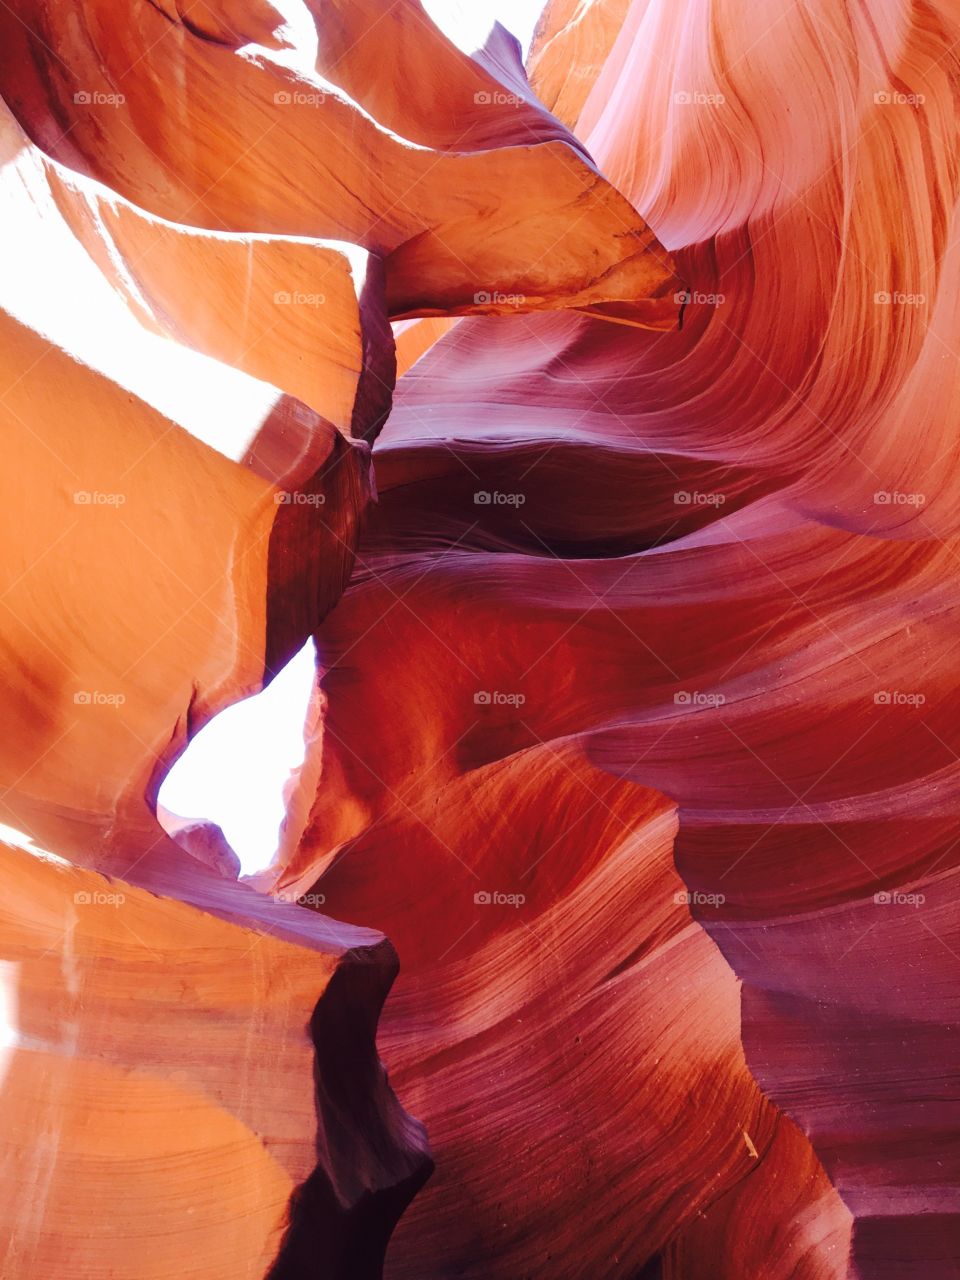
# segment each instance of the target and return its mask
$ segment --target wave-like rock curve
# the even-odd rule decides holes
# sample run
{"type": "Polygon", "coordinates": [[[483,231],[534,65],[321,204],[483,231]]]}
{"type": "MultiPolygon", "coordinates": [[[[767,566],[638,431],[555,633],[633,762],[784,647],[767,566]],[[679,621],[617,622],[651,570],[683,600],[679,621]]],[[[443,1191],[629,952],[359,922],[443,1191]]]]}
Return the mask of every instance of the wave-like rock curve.
{"type": "Polygon", "coordinates": [[[948,1280],[960,1259],[956,1099],[957,831],[956,631],[960,19],[951,0],[776,0],[760,14],[741,0],[555,0],[540,22],[527,83],[515,42],[499,27],[472,57],[434,27],[416,0],[150,2],[28,0],[0,10],[1,414],[9,464],[2,487],[5,736],[0,751],[6,904],[0,918],[6,1016],[0,1095],[7,1153],[4,1273],[35,1280],[70,1261],[85,1274],[307,1277],[648,1278],[948,1280]],[[217,829],[156,810],[162,775],[211,714],[262,686],[312,634],[320,660],[304,765],[287,787],[287,817],[274,867],[245,886],[217,829]]]}

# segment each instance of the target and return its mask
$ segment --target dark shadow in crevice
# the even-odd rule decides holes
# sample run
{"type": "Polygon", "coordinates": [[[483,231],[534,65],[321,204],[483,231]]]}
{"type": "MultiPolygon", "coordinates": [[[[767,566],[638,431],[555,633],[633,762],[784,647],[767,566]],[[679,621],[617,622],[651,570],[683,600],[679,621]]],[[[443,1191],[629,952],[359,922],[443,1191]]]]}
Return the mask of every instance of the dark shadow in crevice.
{"type": "Polygon", "coordinates": [[[344,956],[317,1004],[308,1029],[315,1048],[314,1076],[317,1119],[317,1167],[290,1199],[287,1229],[276,1260],[264,1280],[381,1280],[388,1242],[398,1219],[434,1170],[424,1129],[401,1108],[377,1054],[375,1036],[382,1005],[399,967],[391,943],[353,951],[344,956]]]}

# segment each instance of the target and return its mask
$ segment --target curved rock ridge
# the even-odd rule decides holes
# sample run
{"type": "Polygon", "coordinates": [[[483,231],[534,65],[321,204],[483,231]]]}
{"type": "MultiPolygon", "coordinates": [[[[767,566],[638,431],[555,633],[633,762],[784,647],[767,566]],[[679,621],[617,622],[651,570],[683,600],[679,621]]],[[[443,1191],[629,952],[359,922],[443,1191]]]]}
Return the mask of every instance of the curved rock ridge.
{"type": "Polygon", "coordinates": [[[0,174],[4,227],[0,322],[4,332],[3,417],[8,460],[4,522],[7,662],[21,673],[9,699],[2,768],[6,817],[66,854],[73,840],[89,855],[91,821],[107,839],[117,811],[140,815],[158,763],[219,706],[256,687],[305,637],[343,589],[360,512],[370,496],[368,448],[350,434],[371,435],[384,415],[382,388],[371,398],[364,383],[378,376],[376,346],[393,356],[385,310],[368,289],[377,276],[370,255],[352,246],[196,231],[163,223],[41,155],[7,113],[0,122],[5,163],[0,174]],[[273,303],[276,283],[322,265],[326,310],[273,303]],[[327,353],[303,373],[304,353],[323,341],[327,353]],[[208,294],[185,293],[184,283],[194,277],[211,282],[208,294]],[[338,341],[325,338],[332,320],[338,341]]]}
{"type": "Polygon", "coordinates": [[[228,6],[139,5],[117,24],[111,0],[90,0],[77,10],[37,0],[0,16],[0,91],[32,138],[52,155],[104,181],[117,192],[164,218],[208,228],[347,240],[385,257],[387,303],[393,316],[484,313],[619,303],[632,323],[667,329],[677,324],[677,281],[671,260],[629,202],[602,177],[580,144],[532,99],[514,49],[496,43],[480,60],[469,60],[432,27],[417,0],[395,3],[382,24],[379,6],[289,4],[286,23],[272,6],[254,6],[232,25],[228,6]],[[379,73],[383,47],[390,47],[396,79],[379,73]],[[183,86],[169,105],[168,85],[183,86]]]}
{"type": "MultiPolygon", "coordinates": [[[[236,885],[204,900],[203,910],[70,865],[40,850],[0,845],[5,893],[0,915],[0,970],[5,1026],[0,1058],[3,1164],[5,1175],[0,1248],[4,1276],[127,1275],[167,1278],[183,1267],[204,1278],[305,1275],[298,1259],[307,1251],[325,1258],[325,1274],[342,1279],[379,1276],[389,1227],[431,1168],[422,1130],[401,1112],[381,1073],[373,1038],[379,1007],[397,965],[390,943],[366,931],[342,929],[333,937],[316,915],[283,903],[269,904],[236,885]],[[307,1196],[324,1207],[303,1224],[298,1207],[307,1196]]],[[[167,888],[189,883],[170,855],[167,888]]]]}
{"type": "MultiPolygon", "coordinates": [[[[316,14],[301,6],[142,6],[117,21],[111,6],[95,3],[79,10],[44,4],[0,13],[0,141],[5,159],[0,190],[8,225],[0,299],[7,337],[3,403],[18,472],[38,477],[28,494],[20,485],[7,505],[11,556],[4,600],[14,619],[11,657],[32,646],[13,700],[9,760],[0,766],[10,820],[62,853],[91,857],[90,823],[121,860],[133,854],[123,820],[141,832],[161,774],[206,717],[268,680],[303,643],[338,597],[349,575],[360,521],[372,494],[367,448],[389,412],[396,367],[389,315],[615,305],[636,324],[675,325],[679,310],[670,260],[626,200],[600,175],[580,144],[531,98],[507,102],[523,75],[513,47],[498,39],[474,61],[459,51],[410,3],[386,21],[412,74],[441,66],[448,110],[500,127],[502,146],[457,149],[414,128],[415,144],[392,130],[401,107],[400,86],[370,81],[372,15],[360,6],[316,14]],[[42,615],[56,597],[67,634],[46,636],[42,615]],[[339,74],[357,100],[318,74],[339,74]],[[75,705],[111,708],[107,714],[72,712],[75,705]]],[[[436,89],[417,73],[423,119],[435,118],[436,89]]]]}
{"type": "MultiPolygon", "coordinates": [[[[64,529],[56,545],[22,546],[23,564],[44,563],[49,589],[11,565],[14,612],[28,628],[31,613],[15,596],[19,585],[40,603],[63,577],[64,560],[97,559],[132,575],[111,584],[113,597],[125,602],[148,567],[164,594],[180,599],[174,627],[159,596],[143,608],[126,653],[98,640],[95,627],[83,625],[89,661],[79,651],[63,662],[78,696],[98,693],[127,699],[123,727],[156,753],[179,719],[193,724],[282,665],[336,599],[348,575],[357,522],[369,495],[365,453],[341,436],[375,437],[389,407],[394,374],[383,259],[356,245],[256,230],[256,209],[233,230],[208,230],[153,215],[39,152],[5,113],[0,137],[7,160],[0,189],[9,226],[3,303],[16,330],[7,344],[11,367],[4,407],[13,419],[24,470],[48,477],[51,455],[74,489],[30,493],[64,529]],[[179,467],[213,469],[204,505],[205,545],[195,541],[191,497],[165,492],[164,459],[172,482],[179,467]],[[109,405],[128,405],[131,390],[144,402],[119,449],[109,405]],[[192,445],[171,426],[183,429],[244,468],[231,471],[211,453],[187,464],[192,445]],[[68,401],[98,420],[60,440],[68,401]],[[173,504],[174,536],[157,517],[157,495],[173,504]],[[132,541],[144,554],[125,557],[105,549],[132,541]],[[149,650],[157,687],[138,663],[149,650]],[[212,624],[225,627],[223,643],[206,634],[212,624]],[[162,644],[180,661],[163,660],[162,644]]],[[[101,87],[56,97],[72,43],[52,44],[62,17],[56,9],[44,14],[36,36],[9,11],[2,21],[12,24],[2,75],[4,91],[40,136],[59,120],[60,151],[74,162],[87,127],[99,168],[127,189],[161,204],[135,173],[122,183],[111,159],[130,169],[133,99],[101,87]],[[58,71],[13,56],[32,40],[58,71]],[[126,145],[109,146],[111,127],[126,134],[126,145]]],[[[79,777],[57,799],[57,808],[88,812],[141,802],[149,760],[130,778],[129,740],[105,741],[95,718],[68,727],[61,750],[50,737],[43,769],[53,775],[86,738],[101,800],[95,805],[79,777]]],[[[624,225],[634,241],[650,241],[639,220],[571,145],[564,131],[531,106],[524,112],[542,126],[537,139],[571,153],[560,167],[602,201],[619,201],[629,218],[612,237],[592,217],[592,195],[581,213],[581,247],[599,262],[624,225]]],[[[159,42],[171,58],[224,58],[223,45],[199,37],[195,13],[159,42]]],[[[529,196],[559,231],[548,267],[560,275],[554,289],[569,290],[562,262],[564,197],[531,181],[529,196]]],[[[115,23],[108,41],[93,8],[81,48],[105,66],[138,33],[115,23]]],[[[432,29],[460,93],[491,78],[432,29]]],[[[36,675],[37,695],[23,710],[37,723],[50,712],[51,670],[36,675]]],[[[531,152],[517,146],[477,157],[489,176],[531,152]]],[[[336,63],[359,94],[358,42],[344,31],[349,47],[336,63]]],[[[277,127],[303,155],[304,143],[285,121],[293,103],[271,101],[277,127]]],[[[230,55],[263,94],[275,74],[230,55]]],[[[305,199],[285,205],[289,230],[306,228],[305,199]]],[[[385,155],[424,155],[380,130],[385,155]]],[[[76,585],[109,626],[102,589],[76,585]]],[[[507,115],[497,101],[472,104],[479,118],[507,115]]],[[[341,104],[357,128],[375,128],[359,107],[341,104]]],[[[432,192],[449,200],[446,175],[439,171],[432,192]]],[[[399,253],[421,253],[423,235],[397,247],[399,253]]],[[[509,249],[517,264],[525,258],[522,246],[509,249]]],[[[141,21],[163,16],[149,8],[141,21]]],[[[18,755],[9,778],[22,772],[18,755]]]]}
{"type": "MultiPolygon", "coordinates": [[[[5,730],[0,766],[5,904],[0,920],[5,1025],[0,1096],[7,1153],[2,1272],[35,1280],[67,1267],[89,1276],[269,1276],[271,1280],[376,1280],[396,1221],[433,1168],[425,1133],[392,1093],[375,1047],[380,1011],[398,965],[384,934],[303,909],[323,903],[281,890],[269,896],[237,882],[237,862],[218,827],[156,809],[163,772],[211,714],[263,686],[317,628],[345,590],[374,490],[369,451],[391,409],[397,363],[391,320],[552,310],[609,313],[631,329],[676,328],[683,303],[673,262],[632,205],[600,172],[585,148],[530,92],[515,43],[499,28],[473,57],[455,47],[411,0],[395,5],[156,2],[125,9],[97,0],[77,7],[43,2],[0,9],[0,329],[0,409],[8,460],[2,507],[5,730]]],[[[723,1052],[737,1054],[730,1022],[723,1052]]]]}
{"type": "MultiPolygon", "coordinates": [[[[316,884],[330,910],[350,918],[366,915],[392,934],[403,957],[403,972],[385,1014],[382,1042],[401,1092],[427,1124],[437,1162],[436,1175],[402,1220],[389,1256],[388,1275],[540,1276],[633,1275],[659,1250],[715,1268],[710,1274],[844,1276],[849,1249],[850,1217],[803,1137],[764,1099],[744,1063],[739,1039],[739,986],[717,950],[690,917],[687,893],[673,866],[674,808],[658,793],[615,781],[586,765],[579,753],[548,743],[472,769],[454,781],[423,783],[421,773],[389,787],[384,804],[367,794],[373,816],[316,884]],[[749,1212],[765,1218],[764,1247],[727,1254],[712,1242],[734,1236],[749,1212]]],[[[319,839],[317,808],[303,845],[319,839]]],[[[339,743],[343,727],[334,720],[327,742],[339,743]]],[[[340,790],[324,775],[320,793],[340,790]]],[[[425,661],[438,669],[436,650],[425,661]]]]}
{"type": "Polygon", "coordinates": [[[458,47],[413,0],[155,0],[121,10],[110,0],[28,0],[0,9],[0,417],[8,447],[0,527],[4,716],[0,782],[5,898],[0,911],[0,1108],[5,1109],[4,1274],[37,1280],[70,1266],[86,1274],[355,1280],[653,1280],[950,1280],[960,1259],[958,816],[957,648],[960,13],[946,0],[728,0],[554,0],[539,23],[528,84],[515,40],[497,26],[478,50],[458,47]],[[157,811],[163,773],[211,714],[262,686],[313,634],[320,664],[275,866],[245,885],[218,827],[157,811]]]}
{"type": "Polygon", "coordinates": [[[323,892],[333,913],[386,929],[406,962],[385,1026],[413,1106],[432,1132],[439,1171],[401,1224],[387,1274],[586,1275],[952,1277],[960,1254],[956,1010],[958,969],[956,660],[958,263],[957,259],[959,16],[947,1],[774,4],[762,16],[734,0],[634,1],[618,28],[611,5],[551,6],[535,47],[535,82],[673,253],[689,292],[682,329],[655,335],[577,315],[461,320],[429,350],[420,334],[374,457],[380,501],[367,523],[351,587],[319,631],[321,709],[275,871],[276,883],[323,892]]]}

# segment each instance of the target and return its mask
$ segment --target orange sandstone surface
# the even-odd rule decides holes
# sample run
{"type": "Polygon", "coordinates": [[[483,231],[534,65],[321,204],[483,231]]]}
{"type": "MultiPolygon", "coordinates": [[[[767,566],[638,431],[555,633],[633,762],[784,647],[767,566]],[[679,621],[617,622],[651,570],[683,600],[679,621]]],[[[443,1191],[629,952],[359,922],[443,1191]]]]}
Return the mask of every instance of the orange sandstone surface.
{"type": "Polygon", "coordinates": [[[415,0],[19,0],[0,7],[0,547],[0,1154],[0,1275],[11,1280],[454,1280],[951,1280],[960,1268],[958,586],[960,551],[960,12],[943,0],[552,0],[527,61],[501,26],[477,49],[459,48],[415,0]],[[262,688],[312,636],[318,673],[274,863],[249,880],[215,824],[169,813],[157,801],[166,771],[214,714],[262,688]]]}

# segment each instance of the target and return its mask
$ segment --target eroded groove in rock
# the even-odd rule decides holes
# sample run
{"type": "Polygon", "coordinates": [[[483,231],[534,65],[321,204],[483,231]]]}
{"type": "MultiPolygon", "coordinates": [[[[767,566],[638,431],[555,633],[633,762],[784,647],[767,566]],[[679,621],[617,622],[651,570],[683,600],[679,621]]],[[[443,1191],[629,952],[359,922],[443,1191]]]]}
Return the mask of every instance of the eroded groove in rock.
{"type": "MultiPolygon", "coordinates": [[[[316,798],[299,847],[285,849],[282,882],[319,885],[343,915],[385,926],[411,958],[388,1032],[406,1047],[439,1154],[439,1173],[400,1230],[394,1274],[417,1275],[428,1232],[454,1265],[478,1268],[476,1238],[500,1232],[483,1274],[635,1274],[656,1251],[668,1275],[950,1277],[958,1257],[955,984],[955,669],[957,228],[957,17],[948,3],[775,6],[763,30],[735,0],[673,6],[636,0],[582,104],[557,67],[539,66],[593,154],[673,251],[691,293],[683,330],[653,336],[575,316],[461,321],[401,379],[396,409],[375,451],[382,503],[369,524],[353,586],[318,635],[328,707],[311,779],[316,798]],[[676,859],[691,910],[741,980],[744,1068],[779,1109],[784,1148],[769,1157],[747,1121],[757,1172],[733,1177],[710,1206],[673,1199],[662,1236],[649,1197],[624,1238],[606,1214],[618,1195],[604,1176],[623,1161],[618,1189],[638,1202],[637,1140],[656,1179],[656,1154],[699,1137],[695,1189],[720,1166],[709,1114],[730,1119],[737,1106],[680,1113],[655,1140],[648,1104],[688,1085],[737,1078],[729,1064],[652,1072],[632,1109],[589,1090],[577,1133],[621,1125],[566,1186],[570,1157],[544,1145],[557,1083],[535,1084],[509,1046],[520,1022],[548,1064],[585,961],[562,871],[568,838],[587,884],[602,892],[588,827],[605,804],[633,830],[626,801],[595,780],[572,801],[566,787],[606,773],[658,791],[677,807],[676,859]],[[494,1108],[501,1144],[542,1103],[540,1143],[527,1133],[504,1162],[467,1154],[469,1119],[448,1102],[472,1089],[494,1108]],[[515,935],[544,960],[537,1018],[510,1005],[477,957],[507,958],[515,935]],[[473,1174],[472,1218],[459,1232],[444,1164],[473,1174]],[[588,1201],[593,1242],[549,1252],[588,1201]],[[472,889],[520,893],[539,882],[520,908],[472,903],[472,889]],[[565,760],[540,793],[533,760],[565,760]],[[798,83],[832,85],[827,97],[783,92],[798,83]],[[436,942],[413,921],[443,919],[436,942]],[[488,801],[491,775],[512,791],[488,801]],[[531,1181],[544,1193],[526,1219],[531,1181]]],[[[657,947],[642,935],[619,957],[624,914],[585,906],[622,984],[657,947]]],[[[626,1015],[603,1043],[610,1061],[636,1061],[626,1015]]],[[[702,988],[684,972],[662,980],[684,1011],[702,988]]],[[[575,48],[558,4],[544,30],[575,48]]],[[[703,1048],[704,1027],[688,1033],[691,1054],[703,1048]]]]}
{"type": "Polygon", "coordinates": [[[0,420],[8,452],[0,520],[4,737],[0,743],[0,819],[68,860],[2,847],[11,890],[0,907],[7,1017],[0,1107],[7,1116],[6,1272],[38,1280],[70,1264],[86,1274],[236,1276],[499,1280],[950,1280],[959,1259],[957,679],[960,17],[952,0],[772,0],[762,16],[743,0],[553,0],[541,21],[527,83],[515,43],[501,27],[472,55],[431,24],[417,1],[161,0],[120,11],[114,0],[27,0],[0,10],[0,420]],[[210,714],[262,686],[313,633],[321,666],[276,864],[252,890],[209,823],[164,835],[153,812],[162,773],[210,714]],[[410,1118],[390,1090],[374,1044],[382,1007],[381,1049],[410,1118]]]}
{"type": "MultiPolygon", "coordinates": [[[[502,557],[495,578],[479,563],[466,596],[450,594],[468,571],[465,555],[456,566],[402,564],[352,588],[320,634],[327,708],[313,812],[285,882],[306,888],[316,868],[328,867],[313,887],[336,916],[375,922],[396,940],[405,968],[385,1015],[383,1044],[401,1090],[429,1126],[438,1172],[400,1224],[388,1274],[541,1275],[578,1276],[607,1265],[615,1275],[634,1276],[650,1255],[709,1213],[714,1232],[691,1235],[722,1274],[843,1276],[849,1247],[850,1218],[804,1139],[762,1098],[741,1057],[739,993],[731,972],[690,919],[686,890],[673,869],[674,806],[652,791],[619,783],[588,767],[556,718],[601,709],[613,694],[588,680],[586,653],[577,664],[578,645],[598,640],[597,621],[561,584],[539,576],[540,599],[566,600],[566,621],[550,634],[573,631],[538,676],[509,691],[510,649],[520,641],[503,603],[518,598],[502,557]],[[393,702],[391,731],[357,749],[375,697],[385,707],[390,695],[374,674],[388,652],[404,652],[412,715],[393,702]],[[724,1215],[751,1203],[734,1189],[753,1178],[758,1212],[773,1217],[764,1251],[743,1251],[724,1215]],[[594,1235],[582,1238],[584,1203],[602,1205],[594,1235]],[[407,597],[412,610],[385,616],[387,600],[407,597]],[[797,1240],[794,1223],[808,1215],[817,1225],[797,1240]],[[709,1253],[729,1241],[736,1254],[709,1253]],[[351,654],[339,673],[339,652],[351,654]]],[[[624,658],[637,647],[613,615],[599,638],[612,658],[620,631],[624,658]]],[[[540,638],[526,631],[531,656],[540,638]]]]}

